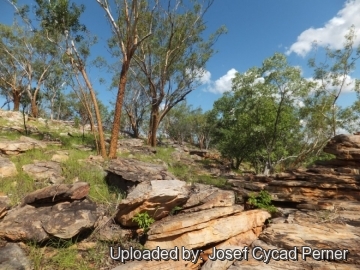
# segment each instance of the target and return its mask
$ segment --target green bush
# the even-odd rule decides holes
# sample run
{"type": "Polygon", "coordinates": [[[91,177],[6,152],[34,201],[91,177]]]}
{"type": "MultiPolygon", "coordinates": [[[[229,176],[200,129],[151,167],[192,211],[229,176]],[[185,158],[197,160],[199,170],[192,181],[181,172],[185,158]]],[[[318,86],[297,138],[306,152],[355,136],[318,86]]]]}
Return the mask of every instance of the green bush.
{"type": "Polygon", "coordinates": [[[273,213],[277,212],[277,210],[275,206],[271,204],[271,196],[267,191],[263,190],[256,195],[252,193],[253,194],[250,194],[248,201],[249,204],[255,206],[256,208],[260,208],[266,210],[271,213],[273,213]]]}
{"type": "Polygon", "coordinates": [[[140,228],[144,230],[144,233],[146,233],[149,229],[151,225],[155,220],[151,217],[150,218],[149,214],[146,212],[142,213],[138,213],[133,217],[132,221],[137,223],[139,227],[140,228]]]}

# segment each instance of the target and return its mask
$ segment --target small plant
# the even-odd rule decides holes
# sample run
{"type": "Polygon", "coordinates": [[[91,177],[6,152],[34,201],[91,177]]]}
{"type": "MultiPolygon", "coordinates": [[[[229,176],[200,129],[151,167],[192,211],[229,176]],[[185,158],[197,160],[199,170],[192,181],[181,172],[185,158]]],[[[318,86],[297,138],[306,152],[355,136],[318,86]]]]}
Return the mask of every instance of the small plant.
{"type": "Polygon", "coordinates": [[[146,212],[142,213],[138,213],[133,217],[132,221],[137,223],[139,227],[139,228],[143,229],[144,233],[146,233],[151,225],[155,220],[151,217],[150,218],[149,214],[146,212]]]}
{"type": "Polygon", "coordinates": [[[263,190],[256,195],[252,193],[249,198],[248,201],[249,204],[254,206],[258,208],[264,209],[271,213],[273,213],[277,212],[277,210],[275,206],[271,204],[271,196],[267,191],[263,190]]]}

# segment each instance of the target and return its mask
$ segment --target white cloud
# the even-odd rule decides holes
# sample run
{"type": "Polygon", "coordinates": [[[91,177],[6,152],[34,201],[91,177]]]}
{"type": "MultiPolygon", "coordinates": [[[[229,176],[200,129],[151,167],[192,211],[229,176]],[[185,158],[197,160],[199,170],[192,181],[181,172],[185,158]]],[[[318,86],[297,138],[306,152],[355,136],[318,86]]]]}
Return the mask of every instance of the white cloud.
{"type": "Polygon", "coordinates": [[[323,47],[329,45],[333,49],[341,49],[343,46],[345,40],[344,37],[348,32],[348,31],[352,24],[356,26],[355,33],[356,37],[354,46],[360,44],[360,29],[358,28],[360,25],[360,0],[348,0],[343,9],[340,10],[334,18],[325,23],[324,27],[318,28],[310,28],[301,33],[298,37],[296,42],[292,44],[289,50],[287,50],[286,54],[290,54],[293,52],[299,55],[304,56],[311,51],[313,42],[316,41],[319,46],[323,47]]]}
{"type": "Polygon", "coordinates": [[[209,82],[209,86],[207,87],[206,91],[211,92],[217,94],[223,94],[223,93],[231,90],[232,88],[232,79],[235,78],[235,74],[238,72],[233,68],[229,70],[228,69],[227,73],[215,81],[213,82],[209,82]]]}
{"type": "MultiPolygon", "coordinates": [[[[345,93],[354,92],[355,88],[355,84],[356,80],[355,78],[351,78],[351,76],[347,75],[346,74],[344,84],[342,89],[342,93],[345,93]]],[[[331,80],[327,82],[325,82],[325,88],[330,90],[335,89],[341,90],[340,89],[343,77],[339,77],[339,82],[337,85],[333,86],[333,81],[331,80]]],[[[322,81],[318,79],[308,78],[306,79],[309,81],[313,81],[318,83],[318,85],[321,85],[322,81]]]]}
{"type": "Polygon", "coordinates": [[[208,71],[204,69],[200,69],[195,71],[195,76],[196,76],[198,81],[202,84],[209,84],[211,81],[211,73],[208,71]]]}

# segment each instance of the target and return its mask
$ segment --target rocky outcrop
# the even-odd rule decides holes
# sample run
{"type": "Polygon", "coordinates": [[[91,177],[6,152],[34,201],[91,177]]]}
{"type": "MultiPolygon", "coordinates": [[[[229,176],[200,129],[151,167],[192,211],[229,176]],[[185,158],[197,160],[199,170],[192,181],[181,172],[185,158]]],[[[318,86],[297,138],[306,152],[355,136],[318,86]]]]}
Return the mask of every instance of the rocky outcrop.
{"type": "Polygon", "coordinates": [[[10,210],[0,223],[0,237],[12,241],[32,241],[41,242],[53,238],[69,239],[88,229],[93,228],[98,216],[96,204],[84,198],[87,194],[89,190],[87,183],[79,183],[72,185],[64,185],[47,187],[43,189],[36,191],[26,196],[22,205],[10,210]],[[57,186],[60,189],[56,190],[57,186]]]}
{"type": "Polygon", "coordinates": [[[108,184],[117,188],[124,191],[128,191],[132,188],[140,183],[145,181],[156,180],[171,180],[177,178],[167,171],[167,170],[164,166],[151,163],[142,162],[134,159],[117,158],[111,161],[106,170],[108,174],[106,179],[108,184]]]}
{"type": "Polygon", "coordinates": [[[221,242],[241,233],[251,230],[256,227],[262,226],[266,220],[270,217],[269,213],[263,210],[259,210],[243,211],[242,206],[233,206],[229,207],[222,207],[205,210],[199,214],[198,212],[192,213],[180,214],[176,216],[167,218],[154,223],[148,233],[148,240],[145,245],[146,248],[152,249],[158,246],[164,249],[170,249],[176,246],[180,247],[183,246],[189,249],[201,248],[212,243],[221,242]]]}
{"type": "Polygon", "coordinates": [[[360,161],[360,136],[358,135],[346,135],[342,134],[334,137],[330,140],[324,148],[324,152],[329,153],[335,155],[337,159],[344,160],[356,160],[360,161]]]}
{"type": "Polygon", "coordinates": [[[59,163],[58,162],[50,161],[35,161],[34,164],[29,164],[22,166],[22,168],[29,176],[38,181],[47,181],[53,184],[59,184],[63,182],[64,181],[64,177],[62,175],[62,169],[59,163]]]}
{"type": "Polygon", "coordinates": [[[335,200],[360,201],[360,177],[359,173],[360,157],[357,153],[360,153],[360,135],[339,135],[331,139],[324,149],[325,152],[335,154],[336,158],[332,160],[316,162],[316,165],[308,168],[289,171],[269,176],[250,176],[238,177],[229,181],[240,196],[247,197],[250,192],[256,192],[264,189],[271,193],[274,202],[285,202],[294,203],[299,209],[311,209],[324,210],[332,208],[331,202],[335,200]]]}
{"type": "Polygon", "coordinates": [[[14,176],[18,174],[15,164],[8,159],[0,156],[0,178],[9,177],[14,176]]]}
{"type": "Polygon", "coordinates": [[[115,220],[124,226],[136,226],[136,223],[131,220],[138,213],[147,212],[152,217],[157,220],[169,215],[170,211],[175,207],[184,204],[188,198],[188,189],[186,182],[177,180],[155,180],[153,181],[148,181],[140,183],[132,192],[130,192],[126,199],[122,200],[118,207],[118,211],[115,220]]]}

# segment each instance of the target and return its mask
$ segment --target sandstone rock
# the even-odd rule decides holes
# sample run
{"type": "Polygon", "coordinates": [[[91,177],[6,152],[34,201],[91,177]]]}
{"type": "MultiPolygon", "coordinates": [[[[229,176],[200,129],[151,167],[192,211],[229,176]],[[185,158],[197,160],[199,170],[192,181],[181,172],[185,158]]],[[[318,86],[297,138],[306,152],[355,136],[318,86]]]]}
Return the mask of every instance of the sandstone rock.
{"type": "Polygon", "coordinates": [[[202,257],[204,261],[207,261],[209,255],[213,255],[213,248],[220,249],[226,249],[226,246],[250,246],[254,241],[258,239],[258,237],[262,231],[264,226],[260,226],[234,236],[222,242],[214,244],[209,246],[204,250],[203,249],[202,257]]]}
{"type": "Polygon", "coordinates": [[[144,145],[144,140],[142,139],[138,139],[134,138],[132,139],[123,139],[119,140],[119,144],[120,146],[129,147],[140,147],[144,145]]]}
{"type": "Polygon", "coordinates": [[[9,177],[17,175],[18,172],[17,172],[15,164],[8,159],[0,156],[0,178],[9,177]]]}
{"type": "Polygon", "coordinates": [[[53,236],[63,239],[69,239],[77,235],[82,231],[93,228],[95,223],[97,219],[96,210],[96,204],[85,200],[83,201],[79,201],[59,203],[52,207],[52,217],[46,220],[42,220],[42,226],[46,233],[53,236]]]}
{"type": "Polygon", "coordinates": [[[5,140],[1,140],[0,143],[0,152],[6,155],[16,155],[27,151],[35,148],[35,145],[31,143],[27,142],[15,141],[5,140]]]}
{"type": "Polygon", "coordinates": [[[175,246],[184,246],[189,249],[199,248],[214,243],[220,242],[242,233],[263,225],[266,219],[271,216],[268,212],[261,210],[254,210],[242,212],[243,207],[236,205],[229,207],[220,207],[202,211],[200,216],[199,213],[190,213],[182,214],[156,222],[152,225],[148,233],[148,240],[144,247],[151,249],[159,246],[163,248],[169,249],[175,246]]]}
{"type": "Polygon", "coordinates": [[[342,134],[336,136],[331,139],[330,140],[324,148],[324,152],[328,153],[333,154],[338,158],[336,159],[355,160],[360,160],[360,136],[358,135],[346,135],[342,134]]]}
{"type": "Polygon", "coordinates": [[[10,207],[10,199],[4,194],[0,193],[0,218],[4,217],[7,213],[7,211],[10,207]]]}
{"type": "Polygon", "coordinates": [[[126,264],[120,265],[112,269],[113,270],[141,270],[145,269],[150,270],[159,270],[157,269],[166,270],[195,270],[199,269],[200,264],[202,260],[200,260],[196,263],[195,264],[189,261],[185,261],[181,260],[177,261],[172,260],[166,261],[148,261],[143,260],[139,261],[127,262],[126,264]]]}
{"type": "Polygon", "coordinates": [[[50,161],[42,161],[40,162],[36,162],[33,164],[29,164],[22,166],[22,168],[27,174],[33,178],[38,181],[43,181],[45,180],[50,182],[51,183],[58,184],[62,183],[64,179],[61,175],[62,173],[62,169],[58,162],[50,161]]]}
{"type": "Polygon", "coordinates": [[[69,153],[66,151],[57,151],[56,154],[53,155],[51,159],[51,161],[58,162],[60,163],[63,162],[67,161],[69,158],[69,153]]]}
{"type": "Polygon", "coordinates": [[[231,206],[235,204],[235,195],[233,191],[227,191],[218,189],[218,188],[207,185],[199,184],[194,184],[191,188],[190,196],[185,205],[183,205],[183,210],[180,212],[192,212],[199,211],[216,207],[220,207],[231,206]]]}
{"type": "Polygon", "coordinates": [[[6,243],[4,246],[0,247],[0,269],[13,270],[21,269],[24,270],[31,270],[32,268],[31,263],[27,257],[24,251],[20,248],[18,244],[12,243],[6,243]]]}
{"type": "Polygon", "coordinates": [[[65,239],[69,239],[75,236],[79,233],[85,230],[93,227],[97,217],[96,206],[97,205],[87,200],[82,201],[66,202],[59,203],[55,205],[36,207],[29,205],[12,209],[0,223],[0,237],[4,238],[11,241],[32,241],[41,242],[49,239],[52,237],[56,237],[65,239]]]}
{"type": "Polygon", "coordinates": [[[108,184],[115,187],[128,192],[131,188],[144,181],[155,180],[169,180],[177,178],[167,171],[165,167],[160,165],[138,161],[133,159],[125,159],[119,158],[111,161],[107,169],[108,174],[106,179],[108,184]]]}
{"type": "Polygon", "coordinates": [[[37,190],[25,196],[23,200],[22,205],[29,204],[34,204],[55,203],[61,201],[65,201],[80,200],[84,198],[88,195],[90,189],[90,185],[85,182],[77,182],[73,184],[66,184],[54,185],[46,187],[42,189],[37,190]]]}
{"type": "MultiPolygon", "coordinates": [[[[201,270],[209,270],[213,269],[220,270],[225,270],[229,268],[233,263],[233,260],[207,260],[203,266],[202,265],[201,270]]],[[[241,249],[239,246],[222,246],[221,250],[228,250],[241,249]]]]}
{"type": "Polygon", "coordinates": [[[45,149],[47,147],[46,143],[40,141],[29,137],[23,136],[22,135],[19,139],[20,142],[26,142],[31,144],[34,145],[34,148],[38,148],[45,149]]]}
{"type": "Polygon", "coordinates": [[[360,237],[358,234],[359,228],[354,226],[332,223],[327,223],[317,224],[313,222],[304,221],[295,217],[294,222],[292,223],[284,223],[272,224],[266,229],[263,232],[258,238],[268,244],[287,249],[291,249],[295,246],[300,249],[299,253],[301,253],[301,247],[308,246],[314,249],[349,250],[349,255],[346,261],[341,261],[342,263],[353,264],[358,264],[360,261],[360,248],[358,244],[360,237]]]}
{"type": "Polygon", "coordinates": [[[115,220],[124,226],[136,226],[136,223],[131,220],[137,213],[146,212],[156,220],[158,220],[168,215],[171,210],[176,206],[180,206],[184,204],[188,198],[188,188],[185,182],[177,180],[155,180],[153,181],[148,181],[140,183],[132,192],[130,192],[126,199],[121,201],[121,202],[118,206],[118,211],[115,220]]]}

